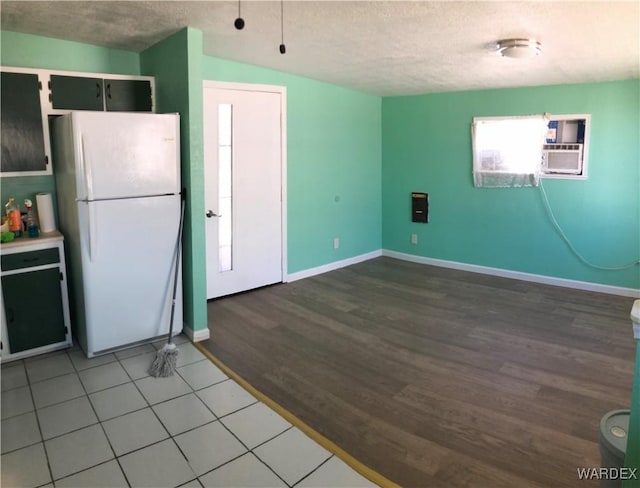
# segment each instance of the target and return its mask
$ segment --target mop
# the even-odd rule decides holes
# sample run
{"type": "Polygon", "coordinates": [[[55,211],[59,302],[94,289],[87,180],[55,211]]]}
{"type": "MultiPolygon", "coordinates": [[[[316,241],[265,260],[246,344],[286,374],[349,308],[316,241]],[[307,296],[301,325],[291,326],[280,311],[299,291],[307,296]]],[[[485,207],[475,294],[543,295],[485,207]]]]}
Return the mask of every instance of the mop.
{"type": "Polygon", "coordinates": [[[154,377],[167,377],[173,375],[176,367],[178,352],[176,345],[172,341],[174,316],[176,300],[178,278],[181,246],[185,208],[185,191],[183,188],[181,206],[181,213],[179,225],[178,236],[175,249],[175,264],[172,303],[170,316],[168,342],[157,353],[156,357],[149,370],[149,374],[154,377]]]}

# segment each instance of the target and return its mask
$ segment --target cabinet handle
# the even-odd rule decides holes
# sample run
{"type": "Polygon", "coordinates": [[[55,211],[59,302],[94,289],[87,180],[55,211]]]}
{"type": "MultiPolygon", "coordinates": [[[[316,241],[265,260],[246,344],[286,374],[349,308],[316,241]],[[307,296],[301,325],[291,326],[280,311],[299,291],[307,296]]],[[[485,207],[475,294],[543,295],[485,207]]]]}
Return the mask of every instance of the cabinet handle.
{"type": "Polygon", "coordinates": [[[101,83],[97,82],[96,83],[96,87],[97,91],[96,94],[96,98],[100,98],[101,96],[101,83]]]}
{"type": "Polygon", "coordinates": [[[111,87],[110,83],[107,83],[107,88],[106,90],[107,96],[110,100],[111,98],[111,93],[110,89],[111,87]]]}

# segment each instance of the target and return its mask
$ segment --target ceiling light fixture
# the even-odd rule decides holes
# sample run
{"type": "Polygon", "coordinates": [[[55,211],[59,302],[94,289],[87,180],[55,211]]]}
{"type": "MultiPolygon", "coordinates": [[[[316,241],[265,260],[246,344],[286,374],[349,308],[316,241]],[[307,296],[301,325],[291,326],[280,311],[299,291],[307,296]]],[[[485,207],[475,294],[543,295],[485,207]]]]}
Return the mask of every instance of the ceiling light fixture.
{"type": "Polygon", "coordinates": [[[498,54],[504,57],[519,58],[531,58],[540,55],[542,51],[541,43],[533,39],[505,39],[497,42],[496,47],[498,54]]]}
{"type": "Polygon", "coordinates": [[[234,20],[234,25],[237,30],[241,30],[243,29],[245,25],[245,21],[244,20],[241,16],[241,9],[240,0],[238,0],[238,17],[234,20]]]}
{"type": "Polygon", "coordinates": [[[284,0],[281,0],[281,43],[279,47],[279,50],[281,54],[285,54],[286,52],[286,47],[284,43],[284,0]]]}

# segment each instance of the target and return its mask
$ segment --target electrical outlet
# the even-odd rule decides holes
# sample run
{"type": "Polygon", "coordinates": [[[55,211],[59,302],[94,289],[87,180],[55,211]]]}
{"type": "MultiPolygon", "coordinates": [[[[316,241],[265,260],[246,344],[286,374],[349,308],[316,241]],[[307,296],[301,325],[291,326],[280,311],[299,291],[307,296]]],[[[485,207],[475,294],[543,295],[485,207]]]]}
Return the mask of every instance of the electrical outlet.
{"type": "Polygon", "coordinates": [[[333,247],[334,249],[338,249],[340,245],[339,238],[334,238],[333,243],[333,247]]]}
{"type": "Polygon", "coordinates": [[[417,234],[411,234],[411,244],[416,245],[418,242],[418,238],[417,234]]]}

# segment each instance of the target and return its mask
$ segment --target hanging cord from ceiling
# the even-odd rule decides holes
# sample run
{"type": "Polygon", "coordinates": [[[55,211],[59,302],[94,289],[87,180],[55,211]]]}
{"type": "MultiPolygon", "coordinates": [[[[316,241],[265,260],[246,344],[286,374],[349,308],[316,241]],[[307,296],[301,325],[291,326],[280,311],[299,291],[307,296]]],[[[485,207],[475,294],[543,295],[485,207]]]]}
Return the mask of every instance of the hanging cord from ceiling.
{"type": "Polygon", "coordinates": [[[244,20],[241,16],[241,0],[238,0],[238,17],[234,20],[234,25],[237,30],[241,30],[243,29],[245,25],[245,21],[244,20]]]}
{"type": "Polygon", "coordinates": [[[284,0],[281,0],[281,43],[279,47],[279,50],[281,54],[285,54],[286,52],[286,47],[284,43],[284,26],[283,28],[284,22],[284,0]]]}
{"type": "Polygon", "coordinates": [[[608,271],[617,271],[631,268],[640,264],[640,258],[634,261],[624,265],[618,266],[608,267],[596,265],[590,262],[579,253],[560,226],[550,206],[546,192],[543,185],[542,178],[539,181],[539,186],[545,210],[551,221],[554,227],[572,252],[581,262],[590,267],[596,269],[608,271]]]}

